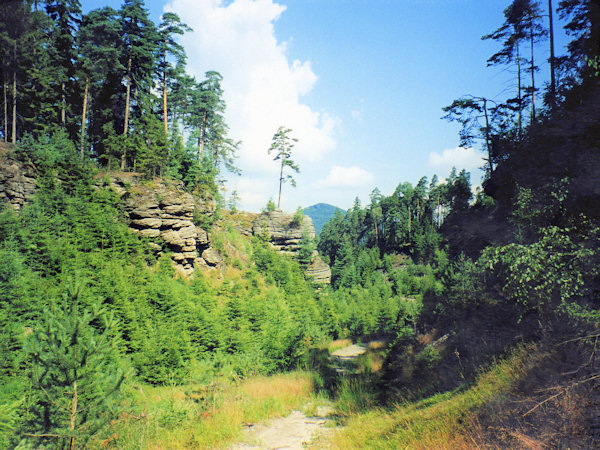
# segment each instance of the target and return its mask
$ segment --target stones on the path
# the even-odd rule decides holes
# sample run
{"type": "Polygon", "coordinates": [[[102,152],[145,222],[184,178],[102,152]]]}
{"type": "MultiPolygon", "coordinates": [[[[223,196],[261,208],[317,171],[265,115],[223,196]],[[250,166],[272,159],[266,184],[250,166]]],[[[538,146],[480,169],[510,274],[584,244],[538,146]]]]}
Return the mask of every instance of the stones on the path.
{"type": "Polygon", "coordinates": [[[309,416],[300,411],[296,410],[286,417],[274,419],[264,423],[246,425],[245,429],[245,443],[239,443],[230,447],[231,450],[262,449],[305,449],[317,438],[332,432],[335,429],[330,426],[331,420],[329,416],[334,411],[331,405],[317,407],[317,415],[309,416]]]}

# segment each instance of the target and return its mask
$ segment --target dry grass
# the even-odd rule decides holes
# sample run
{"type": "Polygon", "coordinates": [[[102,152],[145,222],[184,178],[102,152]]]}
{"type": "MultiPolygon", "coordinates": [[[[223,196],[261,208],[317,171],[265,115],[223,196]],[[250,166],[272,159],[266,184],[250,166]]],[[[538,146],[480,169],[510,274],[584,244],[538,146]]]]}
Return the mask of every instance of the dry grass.
{"type": "Polygon", "coordinates": [[[424,334],[419,334],[417,337],[417,342],[422,346],[428,345],[437,339],[438,335],[437,329],[434,328],[428,332],[424,334]]]}
{"type": "Polygon", "coordinates": [[[16,146],[14,144],[8,143],[0,142],[0,156],[3,156],[8,155],[15,150],[16,146]]]}
{"type": "Polygon", "coordinates": [[[475,384],[468,389],[438,394],[414,403],[397,406],[391,409],[377,409],[351,416],[343,429],[334,434],[331,440],[331,446],[342,449],[359,448],[476,448],[467,431],[469,424],[479,408],[503,396],[523,375],[529,362],[538,356],[531,356],[535,349],[529,347],[524,347],[515,351],[513,355],[506,360],[497,362],[487,373],[481,375],[475,384]]]}
{"type": "Polygon", "coordinates": [[[241,385],[239,390],[246,395],[252,400],[261,400],[273,397],[275,391],[281,396],[289,398],[308,397],[314,390],[313,382],[311,378],[302,373],[297,373],[290,376],[260,377],[256,377],[248,380],[241,385]]]}
{"type": "Polygon", "coordinates": [[[372,351],[381,350],[385,349],[387,345],[387,342],[382,340],[375,340],[368,343],[368,349],[372,351]]]}
{"type": "Polygon", "coordinates": [[[379,372],[382,368],[384,363],[384,357],[380,354],[371,354],[370,353],[368,363],[369,361],[369,368],[371,372],[371,373],[375,373],[379,372]]]}
{"type": "Polygon", "coordinates": [[[207,386],[192,385],[172,387],[157,387],[145,386],[132,390],[133,406],[131,411],[114,424],[113,438],[105,441],[103,446],[107,448],[132,449],[166,449],[221,448],[235,442],[240,436],[244,424],[249,424],[269,418],[283,416],[311,401],[316,401],[313,389],[313,376],[308,372],[293,372],[271,377],[262,377],[252,378],[239,383],[215,382],[207,386]]]}

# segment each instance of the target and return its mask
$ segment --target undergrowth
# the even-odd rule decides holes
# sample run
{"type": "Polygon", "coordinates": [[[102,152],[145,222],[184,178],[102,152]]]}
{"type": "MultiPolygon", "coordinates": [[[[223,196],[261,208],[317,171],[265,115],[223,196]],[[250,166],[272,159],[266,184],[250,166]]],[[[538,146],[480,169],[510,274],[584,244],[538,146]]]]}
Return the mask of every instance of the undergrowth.
{"type": "Polygon", "coordinates": [[[533,345],[517,347],[507,358],[495,362],[488,371],[481,373],[473,384],[447,392],[437,394],[413,403],[398,404],[390,408],[381,408],[367,409],[372,393],[359,382],[349,382],[340,393],[341,406],[349,403],[347,398],[351,398],[354,408],[338,409],[340,413],[349,413],[345,426],[331,438],[331,445],[335,448],[345,449],[352,448],[443,448],[472,447],[473,443],[466,442],[468,424],[472,416],[484,405],[502,398],[542,355],[533,345]]]}
{"type": "Polygon", "coordinates": [[[101,444],[107,448],[130,449],[148,448],[160,449],[221,448],[241,438],[243,427],[268,418],[284,416],[307,403],[317,401],[314,391],[313,377],[310,373],[297,371],[269,377],[256,377],[243,381],[234,382],[223,379],[205,384],[192,384],[180,386],[142,386],[130,387],[131,405],[128,412],[113,424],[113,435],[101,444]]]}

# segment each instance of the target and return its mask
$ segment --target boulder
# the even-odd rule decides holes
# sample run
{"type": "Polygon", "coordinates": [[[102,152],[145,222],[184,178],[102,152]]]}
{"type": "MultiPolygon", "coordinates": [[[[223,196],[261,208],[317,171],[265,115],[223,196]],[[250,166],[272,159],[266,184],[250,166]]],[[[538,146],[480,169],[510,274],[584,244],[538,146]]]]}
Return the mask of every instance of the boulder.
{"type": "Polygon", "coordinates": [[[144,217],[146,218],[139,219],[135,219],[131,221],[131,224],[135,226],[135,227],[144,228],[156,228],[156,229],[160,228],[162,224],[162,220],[158,218],[150,217],[144,217]]]}
{"type": "Polygon", "coordinates": [[[37,184],[36,180],[37,172],[35,167],[32,163],[19,160],[12,152],[13,146],[9,144],[1,144],[0,151],[0,201],[7,203],[15,210],[18,210],[27,203],[37,189],[37,184]]]}
{"type": "Polygon", "coordinates": [[[305,272],[307,276],[313,279],[315,283],[320,284],[331,284],[331,270],[329,266],[323,261],[319,254],[315,252],[312,257],[311,261],[307,267],[305,272]]]}
{"type": "Polygon", "coordinates": [[[176,230],[168,229],[161,232],[160,233],[161,238],[171,247],[176,247],[181,248],[185,246],[185,242],[183,238],[179,234],[176,230]]]}
{"type": "Polygon", "coordinates": [[[252,231],[253,235],[259,235],[267,237],[273,246],[278,250],[284,252],[297,252],[299,243],[305,233],[312,239],[316,236],[311,217],[303,216],[302,220],[298,224],[294,219],[294,215],[278,210],[262,213],[256,218],[253,224],[252,231]]]}
{"type": "Polygon", "coordinates": [[[208,248],[202,252],[202,258],[208,266],[213,267],[219,266],[222,265],[222,259],[220,254],[215,249],[211,248],[208,248]]]}
{"type": "Polygon", "coordinates": [[[196,227],[196,232],[197,236],[196,239],[197,245],[202,246],[208,245],[209,241],[209,238],[207,232],[203,229],[199,227],[196,227]]]}
{"type": "Polygon", "coordinates": [[[133,232],[143,237],[151,238],[155,238],[160,236],[161,235],[160,230],[156,229],[149,228],[147,229],[132,229],[133,232]]]}
{"type": "Polygon", "coordinates": [[[178,229],[186,226],[190,226],[191,222],[189,220],[175,219],[162,219],[163,226],[174,229],[178,229]]]}
{"type": "Polygon", "coordinates": [[[179,236],[183,239],[187,239],[191,238],[195,239],[197,236],[196,228],[191,221],[190,223],[189,221],[189,226],[187,226],[178,230],[178,232],[179,236]]]}

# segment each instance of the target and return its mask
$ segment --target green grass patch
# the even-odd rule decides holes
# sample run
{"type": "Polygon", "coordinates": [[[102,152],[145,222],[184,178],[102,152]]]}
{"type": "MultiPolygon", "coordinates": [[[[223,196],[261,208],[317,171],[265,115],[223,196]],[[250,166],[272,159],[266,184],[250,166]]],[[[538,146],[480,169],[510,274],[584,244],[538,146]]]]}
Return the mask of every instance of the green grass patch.
{"type": "Polygon", "coordinates": [[[523,346],[514,350],[507,358],[495,362],[489,370],[481,374],[473,384],[454,391],[437,394],[417,402],[395,406],[390,409],[374,409],[364,412],[367,405],[360,402],[369,396],[358,385],[350,385],[339,399],[341,412],[357,412],[349,417],[344,428],[336,433],[331,439],[332,445],[336,448],[454,448],[473,444],[461,443],[461,432],[466,430],[471,417],[483,406],[501,399],[527,371],[531,363],[541,358],[534,346],[523,346]]]}
{"type": "Polygon", "coordinates": [[[129,449],[149,448],[161,449],[220,448],[231,444],[241,438],[242,424],[249,424],[270,418],[284,416],[308,403],[317,401],[314,391],[314,382],[312,373],[298,371],[269,377],[254,377],[237,383],[225,380],[215,381],[205,385],[165,386],[161,387],[137,386],[131,389],[131,406],[126,414],[113,424],[113,435],[101,444],[107,448],[129,449]]]}

